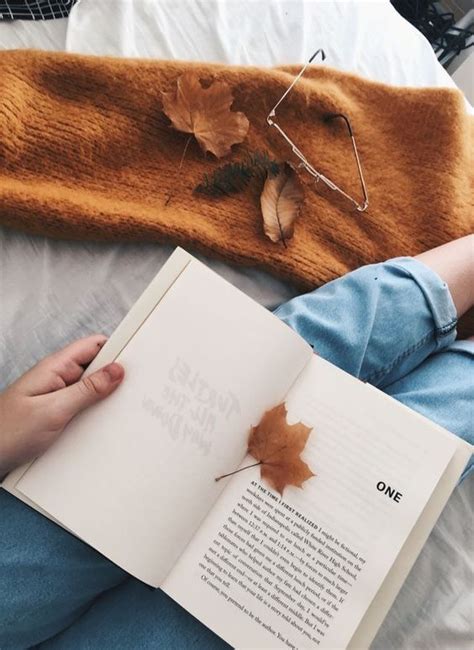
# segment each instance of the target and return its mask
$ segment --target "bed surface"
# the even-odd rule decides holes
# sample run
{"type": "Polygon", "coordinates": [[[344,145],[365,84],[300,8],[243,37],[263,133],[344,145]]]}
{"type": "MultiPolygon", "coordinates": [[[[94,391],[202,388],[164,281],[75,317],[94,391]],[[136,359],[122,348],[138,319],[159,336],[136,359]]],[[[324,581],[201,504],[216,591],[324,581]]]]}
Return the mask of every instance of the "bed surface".
{"type": "MultiPolygon", "coordinates": [[[[80,0],[67,19],[45,22],[0,23],[0,48],[35,48],[107,55],[217,61],[235,64],[272,65],[303,62],[320,46],[326,51],[326,64],[392,84],[418,86],[455,86],[450,77],[438,63],[427,41],[386,2],[317,2],[265,0],[226,2],[189,0],[80,0]]],[[[172,247],[154,244],[105,244],[54,241],[0,228],[0,391],[42,356],[87,333],[112,331],[171,252],[172,247]]],[[[371,648],[379,650],[426,648],[433,650],[459,650],[472,647],[472,588],[474,563],[472,553],[474,481],[470,478],[454,493],[371,648]]],[[[296,294],[296,289],[254,269],[239,269],[214,261],[210,265],[244,291],[270,308],[296,294]]]]}

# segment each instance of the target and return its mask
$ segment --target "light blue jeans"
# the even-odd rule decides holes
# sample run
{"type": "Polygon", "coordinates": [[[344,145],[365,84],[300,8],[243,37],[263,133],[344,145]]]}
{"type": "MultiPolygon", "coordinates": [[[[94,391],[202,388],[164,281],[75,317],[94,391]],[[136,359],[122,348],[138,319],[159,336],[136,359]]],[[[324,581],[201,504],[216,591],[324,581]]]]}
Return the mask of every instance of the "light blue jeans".
{"type": "MultiPolygon", "coordinates": [[[[410,258],[398,258],[384,263],[363,267],[308,294],[294,299],[278,308],[276,314],[309,341],[320,355],[354,375],[379,387],[387,393],[473,443],[474,342],[455,341],[456,313],[448,289],[439,277],[418,261],[410,258]]],[[[168,650],[191,648],[211,650],[229,647],[160,591],[154,591],[132,578],[92,549],[0,489],[0,650],[38,646],[43,650],[64,649],[137,650],[162,648],[168,650]]],[[[472,459],[464,475],[472,471],[472,459]]]]}

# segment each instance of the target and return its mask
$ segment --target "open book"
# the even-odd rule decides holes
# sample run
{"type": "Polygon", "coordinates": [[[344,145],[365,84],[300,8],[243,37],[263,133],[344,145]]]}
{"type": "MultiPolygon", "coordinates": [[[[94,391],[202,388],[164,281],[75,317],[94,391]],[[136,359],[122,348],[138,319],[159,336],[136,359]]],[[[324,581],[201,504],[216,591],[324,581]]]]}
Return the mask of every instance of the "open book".
{"type": "Polygon", "coordinates": [[[41,458],[7,476],[3,487],[89,544],[139,579],[164,591],[233,646],[241,648],[323,648],[368,647],[471,455],[471,446],[367,384],[356,379],[315,355],[311,347],[285,324],[181,249],[175,251],[89,367],[88,373],[116,359],[126,367],[126,379],[112,396],[76,417],[59,440],[41,458]],[[282,497],[261,480],[258,465],[216,483],[214,478],[253,461],[245,458],[249,429],[260,421],[264,412],[285,401],[290,422],[302,422],[313,429],[302,455],[315,474],[300,487],[287,487],[282,497]]]}

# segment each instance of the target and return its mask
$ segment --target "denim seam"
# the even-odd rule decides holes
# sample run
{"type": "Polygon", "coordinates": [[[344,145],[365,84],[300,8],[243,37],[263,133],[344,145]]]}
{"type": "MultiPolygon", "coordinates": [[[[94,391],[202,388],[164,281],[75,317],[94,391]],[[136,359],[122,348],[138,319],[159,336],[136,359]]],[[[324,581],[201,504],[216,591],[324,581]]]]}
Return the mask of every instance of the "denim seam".
{"type": "Polygon", "coordinates": [[[445,325],[441,327],[436,328],[435,331],[437,335],[444,336],[450,333],[457,325],[458,320],[459,319],[455,318],[445,325]]]}
{"type": "Polygon", "coordinates": [[[368,375],[364,381],[368,382],[375,377],[382,376],[389,373],[397,365],[411,354],[421,348],[434,334],[433,330],[430,330],[427,334],[422,337],[419,341],[408,348],[403,352],[396,357],[391,363],[385,366],[380,369],[375,371],[368,375]]]}

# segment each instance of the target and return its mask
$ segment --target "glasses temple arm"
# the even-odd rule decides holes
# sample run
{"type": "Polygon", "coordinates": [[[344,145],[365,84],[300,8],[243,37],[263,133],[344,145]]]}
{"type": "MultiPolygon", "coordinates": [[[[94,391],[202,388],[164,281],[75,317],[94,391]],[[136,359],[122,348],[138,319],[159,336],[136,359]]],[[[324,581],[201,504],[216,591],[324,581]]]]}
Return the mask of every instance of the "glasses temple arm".
{"type": "Polygon", "coordinates": [[[271,125],[271,120],[270,118],[275,116],[275,111],[291,90],[304,73],[307,67],[315,58],[320,52],[323,62],[326,57],[324,50],[320,48],[314,53],[303,67],[297,76],[293,80],[291,84],[270,112],[267,118],[267,122],[271,125]]]}
{"type": "Polygon", "coordinates": [[[343,119],[347,127],[352,143],[353,150],[358,170],[359,177],[364,200],[362,204],[356,208],[360,211],[365,211],[369,204],[367,191],[364,178],[361,164],[354,136],[353,131],[349,118],[345,115],[341,113],[337,113],[326,116],[325,120],[330,121],[334,119],[339,118],[343,119]]]}

